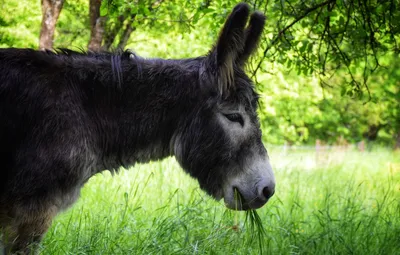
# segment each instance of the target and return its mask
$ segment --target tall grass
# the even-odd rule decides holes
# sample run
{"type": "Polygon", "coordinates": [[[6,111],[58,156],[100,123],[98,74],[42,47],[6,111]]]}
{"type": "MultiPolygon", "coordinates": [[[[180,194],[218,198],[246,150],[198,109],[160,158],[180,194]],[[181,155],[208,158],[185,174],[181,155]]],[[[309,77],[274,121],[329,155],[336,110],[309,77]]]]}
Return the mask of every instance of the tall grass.
{"type": "Polygon", "coordinates": [[[81,199],[71,209],[57,217],[42,243],[41,254],[310,254],[400,254],[400,154],[382,149],[371,152],[329,152],[329,159],[309,151],[284,153],[275,149],[269,154],[276,174],[277,184],[276,194],[268,204],[254,214],[226,210],[222,202],[215,202],[199,189],[197,183],[181,171],[176,162],[171,158],[163,161],[137,166],[129,170],[123,170],[113,178],[109,173],[100,174],[92,178],[82,191],[81,199]],[[258,221],[262,222],[265,232],[260,234],[261,229],[256,226],[258,221]]]}

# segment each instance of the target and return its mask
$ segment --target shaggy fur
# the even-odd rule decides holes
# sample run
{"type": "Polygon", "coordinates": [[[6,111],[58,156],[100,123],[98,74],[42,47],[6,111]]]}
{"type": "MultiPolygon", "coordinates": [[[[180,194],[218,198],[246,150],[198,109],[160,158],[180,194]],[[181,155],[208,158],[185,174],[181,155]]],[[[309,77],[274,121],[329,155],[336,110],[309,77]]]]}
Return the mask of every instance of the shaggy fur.
{"type": "MultiPolygon", "coordinates": [[[[174,155],[183,168],[198,181],[203,189],[216,198],[224,197],[223,186],[231,177],[240,175],[250,158],[257,156],[266,158],[266,152],[261,142],[261,133],[256,115],[257,97],[251,82],[243,70],[244,64],[257,45],[264,23],[264,16],[259,13],[252,14],[249,27],[245,29],[249,13],[247,4],[239,4],[233,11],[221,33],[217,44],[206,57],[174,60],[152,59],[143,59],[128,51],[117,54],[113,53],[77,52],[64,49],[42,52],[29,49],[0,49],[0,163],[0,226],[7,253],[15,251],[29,253],[32,243],[39,242],[55,215],[69,206],[78,198],[80,189],[91,176],[106,169],[113,171],[121,167],[129,167],[138,162],[146,162],[174,155]],[[240,129],[238,125],[247,127],[244,139],[232,138],[224,125],[240,129]],[[242,108],[242,119],[238,121],[224,113],[242,108]]],[[[268,194],[253,206],[262,206],[273,192],[271,187],[268,194]]]]}

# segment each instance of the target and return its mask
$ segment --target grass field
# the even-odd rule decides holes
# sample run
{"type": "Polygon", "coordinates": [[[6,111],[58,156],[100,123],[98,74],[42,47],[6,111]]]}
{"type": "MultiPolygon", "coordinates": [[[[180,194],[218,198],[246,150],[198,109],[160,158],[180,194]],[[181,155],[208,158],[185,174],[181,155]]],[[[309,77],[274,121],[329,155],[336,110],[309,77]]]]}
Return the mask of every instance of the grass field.
{"type": "Polygon", "coordinates": [[[113,177],[107,172],[93,177],[82,191],[81,199],[70,209],[57,217],[42,243],[41,254],[400,254],[400,153],[382,149],[369,152],[345,151],[329,151],[317,155],[312,151],[295,151],[283,152],[279,149],[272,149],[270,156],[276,176],[277,184],[276,194],[267,205],[257,211],[263,222],[265,236],[255,229],[246,220],[246,213],[226,210],[222,202],[215,202],[199,189],[197,183],[185,174],[172,158],[159,162],[143,165],[138,165],[129,170],[123,170],[113,177]]]}

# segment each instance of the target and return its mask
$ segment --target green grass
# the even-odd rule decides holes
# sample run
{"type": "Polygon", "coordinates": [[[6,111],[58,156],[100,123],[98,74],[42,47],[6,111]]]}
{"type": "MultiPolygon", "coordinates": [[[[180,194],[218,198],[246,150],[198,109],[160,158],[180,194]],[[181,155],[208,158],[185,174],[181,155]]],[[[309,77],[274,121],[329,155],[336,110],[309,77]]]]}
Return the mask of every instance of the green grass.
{"type": "Polygon", "coordinates": [[[276,194],[268,204],[254,214],[226,210],[222,202],[215,202],[199,189],[197,183],[184,173],[173,159],[137,166],[129,170],[123,170],[113,177],[107,172],[93,177],[82,191],[81,198],[71,209],[57,217],[42,243],[41,254],[311,254],[400,254],[400,153],[382,149],[371,152],[341,151],[325,152],[317,157],[312,151],[294,151],[285,153],[275,150],[269,153],[276,174],[277,184],[276,194]],[[265,233],[258,227],[261,220],[265,233]]]}

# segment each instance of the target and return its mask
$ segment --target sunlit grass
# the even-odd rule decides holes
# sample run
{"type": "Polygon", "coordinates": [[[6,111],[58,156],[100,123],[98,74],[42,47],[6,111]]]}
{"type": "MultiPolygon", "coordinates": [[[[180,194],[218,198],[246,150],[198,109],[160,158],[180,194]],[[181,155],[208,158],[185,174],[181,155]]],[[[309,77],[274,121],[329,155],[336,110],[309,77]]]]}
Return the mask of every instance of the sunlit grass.
{"type": "Polygon", "coordinates": [[[93,177],[82,191],[81,199],[71,209],[57,217],[42,244],[42,254],[261,254],[365,254],[398,254],[400,250],[400,154],[383,149],[371,152],[341,151],[331,151],[323,155],[316,155],[311,151],[294,151],[284,152],[274,148],[270,154],[277,181],[276,193],[269,203],[255,213],[236,212],[225,209],[223,202],[215,202],[198,188],[198,184],[184,173],[172,158],[159,162],[143,165],[138,165],[129,170],[123,170],[113,177],[107,172],[93,177]]]}

